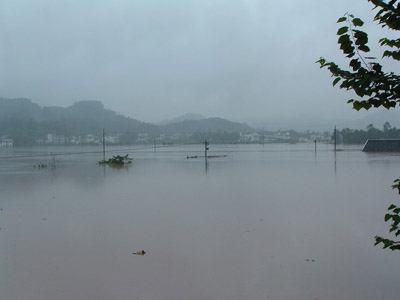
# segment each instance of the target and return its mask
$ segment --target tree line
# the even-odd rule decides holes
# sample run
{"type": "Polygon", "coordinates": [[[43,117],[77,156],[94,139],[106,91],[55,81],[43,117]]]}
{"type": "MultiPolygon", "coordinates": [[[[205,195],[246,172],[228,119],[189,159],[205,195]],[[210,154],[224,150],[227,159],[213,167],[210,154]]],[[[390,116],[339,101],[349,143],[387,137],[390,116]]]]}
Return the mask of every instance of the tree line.
{"type": "Polygon", "coordinates": [[[363,144],[369,139],[400,139],[400,130],[395,127],[392,127],[390,123],[386,122],[381,129],[375,128],[373,124],[368,125],[365,129],[353,129],[347,128],[337,131],[337,137],[340,143],[347,144],[363,144]]]}

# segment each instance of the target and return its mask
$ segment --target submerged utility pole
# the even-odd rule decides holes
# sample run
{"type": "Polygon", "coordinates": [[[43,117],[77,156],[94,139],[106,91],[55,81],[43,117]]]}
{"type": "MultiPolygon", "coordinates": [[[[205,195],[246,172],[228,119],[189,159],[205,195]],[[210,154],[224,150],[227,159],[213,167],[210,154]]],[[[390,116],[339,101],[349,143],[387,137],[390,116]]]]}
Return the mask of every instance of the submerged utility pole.
{"type": "Polygon", "coordinates": [[[208,163],[207,156],[207,152],[209,149],[209,144],[206,139],[204,143],[205,147],[205,169],[207,174],[208,172],[208,163]]]}
{"type": "Polygon", "coordinates": [[[335,124],[334,131],[334,150],[336,153],[337,149],[337,133],[336,126],[335,124]]]}
{"type": "Polygon", "coordinates": [[[154,137],[154,153],[156,153],[156,137],[154,137]]]}
{"type": "Polygon", "coordinates": [[[102,140],[103,148],[103,161],[105,161],[105,129],[103,128],[102,140]]]}

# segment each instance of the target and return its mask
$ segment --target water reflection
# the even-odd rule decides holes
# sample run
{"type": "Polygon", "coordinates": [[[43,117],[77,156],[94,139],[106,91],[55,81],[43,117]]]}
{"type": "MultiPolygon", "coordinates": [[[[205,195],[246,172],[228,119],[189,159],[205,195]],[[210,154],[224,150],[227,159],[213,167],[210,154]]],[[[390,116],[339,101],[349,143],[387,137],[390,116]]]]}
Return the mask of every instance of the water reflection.
{"type": "Polygon", "coordinates": [[[334,153],[334,171],[336,177],[337,174],[337,152],[335,148],[334,153]]]}

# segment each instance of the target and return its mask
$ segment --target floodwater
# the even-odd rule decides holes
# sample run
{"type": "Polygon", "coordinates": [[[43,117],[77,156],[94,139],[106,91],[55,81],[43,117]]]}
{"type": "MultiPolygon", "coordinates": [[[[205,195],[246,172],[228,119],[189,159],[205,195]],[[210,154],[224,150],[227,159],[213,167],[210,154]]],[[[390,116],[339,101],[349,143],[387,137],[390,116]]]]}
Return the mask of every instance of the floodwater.
{"type": "Polygon", "coordinates": [[[150,147],[130,147],[108,148],[107,156],[129,153],[134,160],[130,167],[118,169],[95,164],[102,159],[101,147],[0,148],[0,298],[7,300],[168,300],[189,299],[193,300],[290,299],[302,300],[371,299],[399,299],[400,253],[373,246],[375,234],[389,237],[389,224],[384,222],[384,214],[391,203],[399,204],[399,196],[391,189],[392,181],[399,176],[400,156],[396,154],[365,154],[355,147],[334,153],[331,145],[319,145],[315,154],[313,144],[282,145],[210,145],[210,155],[228,155],[224,157],[209,159],[207,169],[203,158],[187,159],[187,156],[203,155],[203,145],[165,147],[154,150],[150,147]],[[140,250],[148,251],[143,257],[132,253],[140,250]],[[38,163],[48,164],[46,168],[37,168],[38,163]]]}

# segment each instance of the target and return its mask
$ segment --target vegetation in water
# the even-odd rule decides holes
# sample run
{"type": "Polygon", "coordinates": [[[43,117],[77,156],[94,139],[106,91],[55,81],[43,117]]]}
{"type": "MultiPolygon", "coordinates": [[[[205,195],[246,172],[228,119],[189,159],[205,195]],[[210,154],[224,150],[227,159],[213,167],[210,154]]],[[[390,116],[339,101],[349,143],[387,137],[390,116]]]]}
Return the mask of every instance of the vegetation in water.
{"type": "Polygon", "coordinates": [[[48,169],[46,168],[52,169],[56,169],[57,165],[59,161],[56,161],[55,157],[53,155],[52,160],[46,163],[44,162],[40,162],[35,165],[34,164],[34,168],[41,169],[48,169]]]}
{"type": "Polygon", "coordinates": [[[129,158],[128,154],[124,155],[126,156],[115,155],[117,156],[111,156],[113,157],[107,160],[102,160],[98,162],[101,165],[107,164],[112,165],[124,165],[131,164],[132,162],[132,158],[129,158]]]}
{"type": "Polygon", "coordinates": [[[40,169],[44,169],[48,167],[48,164],[47,163],[39,162],[38,164],[33,167],[40,169]]]}

